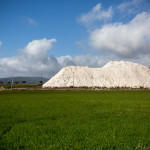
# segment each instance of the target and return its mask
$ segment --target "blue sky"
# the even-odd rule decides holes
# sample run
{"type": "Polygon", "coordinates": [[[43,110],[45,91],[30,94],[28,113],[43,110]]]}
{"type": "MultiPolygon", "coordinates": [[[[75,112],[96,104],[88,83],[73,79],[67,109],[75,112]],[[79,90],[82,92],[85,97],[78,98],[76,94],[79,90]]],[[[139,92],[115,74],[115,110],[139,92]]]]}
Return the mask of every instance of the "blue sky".
{"type": "Polygon", "coordinates": [[[68,54],[72,55],[81,54],[79,47],[75,43],[75,42],[83,39],[87,34],[84,29],[81,25],[77,23],[77,18],[81,13],[89,11],[91,7],[97,5],[98,1],[86,1],[73,0],[75,1],[65,0],[60,1],[54,0],[25,0],[19,1],[21,0],[13,0],[15,1],[2,0],[0,4],[1,8],[0,9],[0,16],[1,20],[0,29],[0,38],[3,43],[3,48],[8,53],[13,56],[17,54],[17,49],[25,47],[27,43],[31,41],[37,39],[48,38],[56,38],[58,41],[51,53],[56,56],[66,55],[68,54]],[[29,18],[35,21],[35,25],[29,22],[29,18]]]}
{"type": "Polygon", "coordinates": [[[13,73],[16,76],[21,76],[25,75],[34,76],[42,72],[46,76],[50,76],[55,73],[56,73],[63,67],[70,65],[77,65],[93,67],[100,67],[112,60],[126,60],[144,64],[145,65],[150,65],[149,57],[150,53],[149,45],[150,41],[150,11],[149,13],[150,4],[150,0],[106,0],[58,0],[1,0],[0,5],[0,77],[9,76],[13,73]],[[38,63],[39,68],[35,67],[38,63]]]}

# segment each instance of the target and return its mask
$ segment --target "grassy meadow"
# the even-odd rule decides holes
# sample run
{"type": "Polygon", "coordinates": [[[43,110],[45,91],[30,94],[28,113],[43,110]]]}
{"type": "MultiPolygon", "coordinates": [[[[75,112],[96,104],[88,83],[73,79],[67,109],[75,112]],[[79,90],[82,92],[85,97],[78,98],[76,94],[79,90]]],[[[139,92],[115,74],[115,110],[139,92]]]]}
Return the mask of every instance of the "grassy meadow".
{"type": "Polygon", "coordinates": [[[6,89],[17,88],[35,88],[33,89],[38,88],[40,87],[41,89],[41,85],[37,84],[17,84],[12,86],[10,85],[2,85],[2,87],[6,89]]]}
{"type": "Polygon", "coordinates": [[[150,91],[146,91],[141,91],[0,91],[0,149],[4,150],[11,149],[9,150],[18,149],[18,150],[25,149],[54,150],[65,149],[63,150],[72,149],[91,150],[98,149],[107,150],[116,149],[123,150],[141,149],[150,150],[150,91]]]}

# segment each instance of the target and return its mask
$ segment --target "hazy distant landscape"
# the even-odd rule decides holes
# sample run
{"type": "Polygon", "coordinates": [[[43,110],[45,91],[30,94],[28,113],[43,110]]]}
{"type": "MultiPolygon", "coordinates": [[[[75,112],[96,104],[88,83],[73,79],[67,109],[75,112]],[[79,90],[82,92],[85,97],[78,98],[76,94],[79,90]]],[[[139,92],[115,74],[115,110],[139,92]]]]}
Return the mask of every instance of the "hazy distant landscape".
{"type": "Polygon", "coordinates": [[[48,81],[48,78],[45,78],[41,77],[43,78],[39,77],[12,77],[8,78],[0,78],[0,83],[1,87],[3,85],[11,85],[12,83],[12,78],[13,80],[13,85],[24,84],[42,84],[48,81]]]}

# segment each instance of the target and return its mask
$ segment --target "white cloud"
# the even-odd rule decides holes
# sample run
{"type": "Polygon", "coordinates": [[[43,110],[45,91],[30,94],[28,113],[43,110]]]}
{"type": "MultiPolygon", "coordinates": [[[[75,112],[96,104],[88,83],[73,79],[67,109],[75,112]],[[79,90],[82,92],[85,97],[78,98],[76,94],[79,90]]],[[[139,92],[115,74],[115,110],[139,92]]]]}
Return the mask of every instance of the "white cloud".
{"type": "Polygon", "coordinates": [[[85,26],[89,26],[96,21],[103,21],[101,20],[105,21],[108,20],[112,18],[113,10],[112,12],[112,7],[109,7],[108,10],[102,10],[101,4],[97,4],[94,8],[93,6],[93,9],[86,14],[82,14],[78,19],[78,22],[80,22],[84,24],[85,26]]]}
{"type": "Polygon", "coordinates": [[[30,25],[37,26],[38,23],[33,19],[31,18],[27,18],[27,20],[30,25]]]}
{"type": "Polygon", "coordinates": [[[133,13],[137,12],[138,9],[137,8],[141,7],[144,0],[128,0],[130,1],[126,1],[120,4],[117,8],[118,9],[122,12],[125,12],[130,14],[133,13]]]}
{"type": "MultiPolygon", "coordinates": [[[[42,73],[44,77],[48,77],[49,78],[56,74],[62,67],[71,66],[69,65],[78,66],[82,66],[97,67],[101,67],[111,60],[111,61],[115,60],[122,60],[121,58],[116,56],[117,55],[109,55],[97,56],[93,56],[89,54],[90,55],[82,55],[73,57],[68,55],[55,58],[55,57],[47,55],[44,59],[38,59],[34,57],[26,57],[26,55],[21,55],[14,57],[4,58],[0,59],[0,68],[1,72],[0,73],[0,77],[11,77],[13,72],[13,76],[41,76],[41,72],[42,73]]],[[[150,60],[148,56],[139,56],[139,57],[135,59],[131,59],[130,61],[132,61],[138,63],[146,64],[150,64],[150,60]]],[[[130,59],[123,59],[126,60],[128,60],[130,59]]]]}
{"type": "Polygon", "coordinates": [[[101,56],[93,56],[89,54],[87,55],[80,55],[72,57],[70,55],[58,57],[57,59],[58,63],[62,66],[61,67],[71,66],[69,65],[78,66],[86,66],[95,68],[96,67],[101,67],[109,61],[111,60],[120,60],[120,57],[119,59],[115,56],[113,55],[105,56],[107,55],[103,56],[105,55],[101,56]]]}
{"type": "Polygon", "coordinates": [[[45,38],[44,39],[36,40],[34,40],[27,45],[24,49],[24,53],[28,55],[28,57],[34,57],[39,58],[41,59],[46,57],[48,50],[50,50],[52,47],[52,43],[57,41],[55,40],[57,39],[49,39],[49,40],[45,38]]]}
{"type": "Polygon", "coordinates": [[[111,56],[113,55],[109,56],[109,58],[105,56],[98,56],[86,55],[82,55],[80,56],[75,56],[74,59],[75,64],[79,65],[80,66],[84,66],[95,67],[93,68],[97,67],[101,67],[109,61],[108,59],[113,60],[114,60],[113,56],[111,56]]]}
{"type": "Polygon", "coordinates": [[[75,66],[86,66],[95,68],[97,67],[101,67],[110,61],[122,61],[120,60],[135,62],[135,63],[139,63],[144,65],[148,65],[150,64],[150,60],[148,55],[141,55],[135,58],[128,59],[128,58],[123,59],[118,56],[112,54],[106,55],[97,56],[93,56],[89,54],[87,55],[81,55],[75,56],[73,57],[69,55],[65,56],[58,57],[57,60],[61,67],[64,67],[72,65],[75,66]]]}
{"type": "Polygon", "coordinates": [[[65,56],[61,56],[57,58],[58,63],[62,66],[60,67],[73,66],[71,65],[75,66],[75,64],[73,58],[69,55],[65,56]]]}
{"type": "Polygon", "coordinates": [[[41,75],[39,74],[44,72],[44,75],[47,76],[53,75],[61,69],[61,67],[58,63],[56,58],[47,54],[48,50],[50,50],[52,47],[52,43],[56,41],[55,39],[46,39],[46,38],[39,40],[35,40],[31,42],[23,49],[21,54],[17,56],[13,57],[3,58],[0,59],[0,71],[1,69],[0,76],[2,77],[11,76],[13,72],[14,76],[39,76],[41,75]]]}
{"type": "Polygon", "coordinates": [[[139,14],[132,20],[128,23],[127,24],[119,23],[115,23],[106,25],[99,29],[95,29],[91,34],[89,39],[92,46],[94,48],[100,51],[114,52],[115,53],[119,56],[121,56],[124,58],[131,58],[135,57],[139,55],[144,55],[142,54],[150,55],[150,27],[150,13],[142,12],[144,13],[139,14]]]}
{"type": "Polygon", "coordinates": [[[70,65],[79,66],[99,67],[100,67],[106,63],[110,60],[115,60],[117,59],[113,56],[106,57],[104,56],[82,55],[73,57],[68,55],[66,56],[57,57],[49,56],[46,52],[52,48],[52,42],[56,41],[53,39],[47,40],[49,39],[43,39],[39,40],[35,40],[31,42],[22,50],[23,52],[19,55],[14,57],[0,58],[0,68],[1,72],[0,73],[0,77],[8,77],[13,75],[14,76],[40,76],[42,72],[44,77],[51,77],[55,74],[63,67],[70,66],[70,65]],[[44,57],[39,57],[43,49],[45,50],[42,52],[46,54],[42,56],[44,57]],[[42,41],[46,41],[44,43],[44,45],[42,41]],[[37,52],[34,51],[37,50],[37,52]]]}
{"type": "MultiPolygon", "coordinates": [[[[73,57],[69,55],[65,56],[61,56],[57,58],[58,63],[63,67],[69,66],[73,65],[71,66],[84,66],[95,67],[99,67],[106,63],[108,60],[108,58],[104,56],[93,56],[89,54],[87,55],[81,55],[75,56],[73,57]]],[[[111,58],[113,58],[112,55],[111,58]]],[[[110,60],[110,57],[109,58],[110,60]]]]}
{"type": "Polygon", "coordinates": [[[2,45],[2,42],[0,40],[0,45],[2,45]]]}

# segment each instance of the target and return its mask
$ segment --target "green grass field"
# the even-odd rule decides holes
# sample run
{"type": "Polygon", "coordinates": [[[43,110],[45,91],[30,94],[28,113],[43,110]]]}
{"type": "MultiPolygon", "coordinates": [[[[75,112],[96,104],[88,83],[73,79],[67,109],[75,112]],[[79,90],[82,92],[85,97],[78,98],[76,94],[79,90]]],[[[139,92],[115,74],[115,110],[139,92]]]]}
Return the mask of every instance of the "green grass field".
{"type": "Polygon", "coordinates": [[[150,91],[0,91],[0,149],[4,150],[7,149],[31,149],[48,150],[52,149],[56,150],[63,149],[75,149],[88,150],[100,149],[104,150],[125,149],[123,150],[141,149],[150,150],[150,91]]]}
{"type": "Polygon", "coordinates": [[[41,87],[41,85],[37,84],[19,84],[15,85],[12,85],[14,86],[8,85],[2,85],[3,88],[7,89],[11,89],[11,87],[14,88],[34,88],[41,87]]]}

